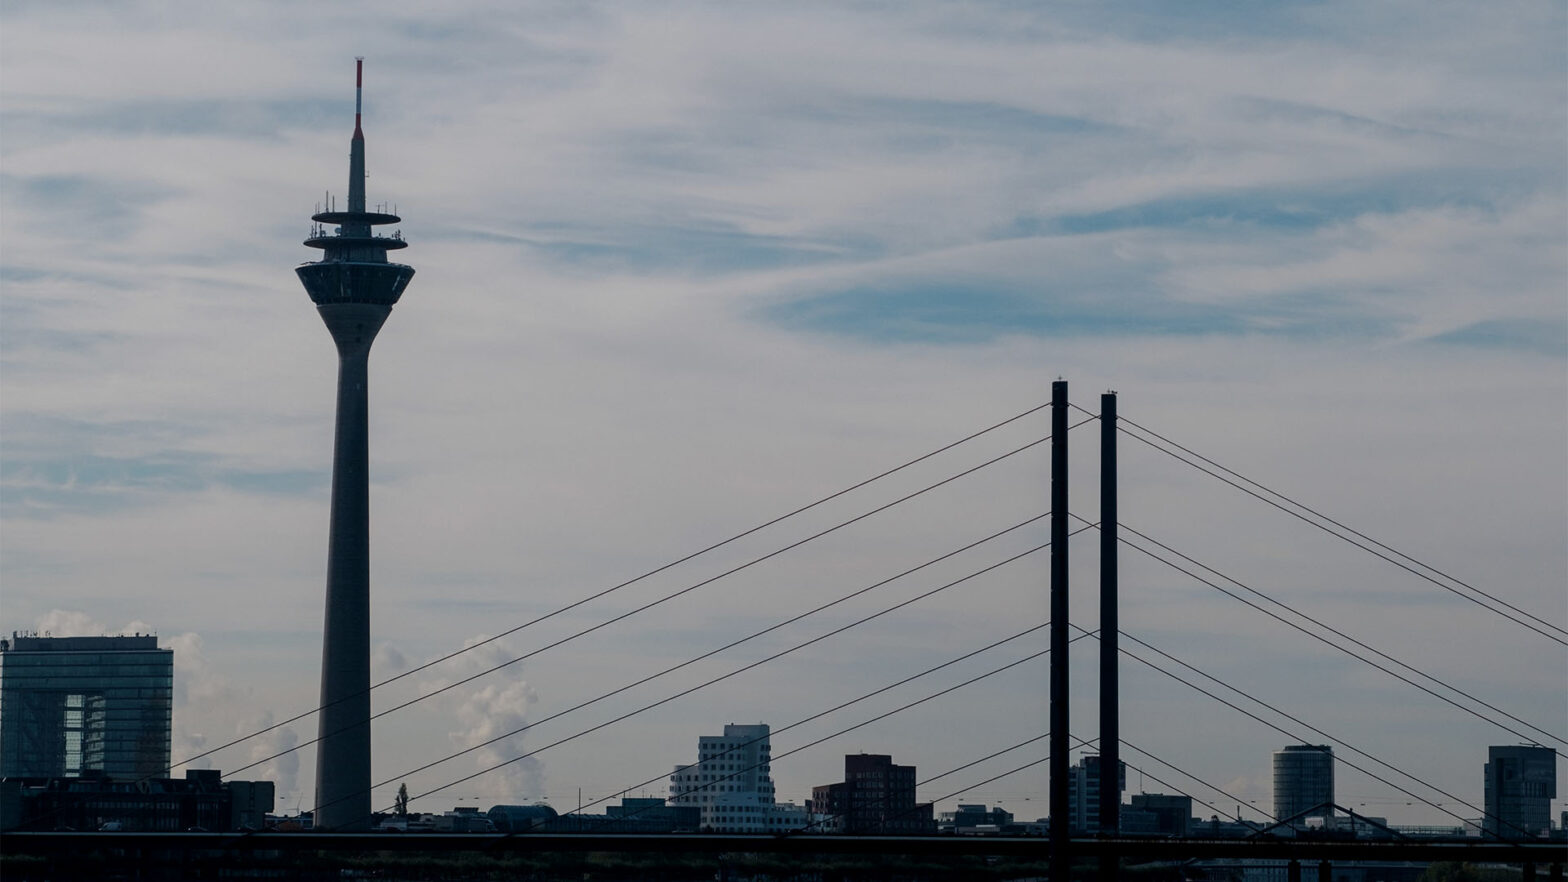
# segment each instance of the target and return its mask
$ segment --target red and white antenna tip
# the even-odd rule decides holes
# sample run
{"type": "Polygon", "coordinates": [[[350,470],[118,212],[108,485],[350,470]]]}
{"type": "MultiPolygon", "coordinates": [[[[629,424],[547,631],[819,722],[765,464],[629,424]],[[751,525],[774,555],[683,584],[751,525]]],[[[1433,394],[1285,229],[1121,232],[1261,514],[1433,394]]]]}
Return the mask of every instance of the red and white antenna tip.
{"type": "Polygon", "coordinates": [[[356,57],[356,92],[355,115],[355,130],[354,135],[356,138],[361,137],[362,81],[362,77],[363,57],[356,57]]]}

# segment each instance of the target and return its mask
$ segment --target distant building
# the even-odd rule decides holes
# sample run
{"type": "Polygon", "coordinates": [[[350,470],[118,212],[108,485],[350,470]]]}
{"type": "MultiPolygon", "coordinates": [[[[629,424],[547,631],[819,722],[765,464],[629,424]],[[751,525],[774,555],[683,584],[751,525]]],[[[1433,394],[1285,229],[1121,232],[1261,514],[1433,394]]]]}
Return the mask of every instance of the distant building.
{"type": "Polygon", "coordinates": [[[669,805],[673,807],[696,807],[699,829],[708,832],[745,833],[785,832],[805,826],[803,812],[796,806],[776,804],[774,784],[770,774],[771,752],[769,727],[765,724],[747,725],[727,724],[722,735],[699,737],[698,763],[688,765],[677,765],[670,778],[669,805]]]}
{"type": "Polygon", "coordinates": [[[1506,745],[1488,747],[1488,761],[1485,766],[1485,817],[1482,822],[1484,834],[1492,838],[1519,839],[1545,836],[1550,833],[1550,801],[1556,797],[1556,752],[1546,746],[1506,745]]]}
{"type": "Polygon", "coordinates": [[[1291,745],[1273,753],[1273,793],[1274,817],[1277,822],[1302,821],[1307,818],[1325,818],[1334,816],[1334,763],[1332,747],[1328,745],[1291,745]]]}
{"type": "Polygon", "coordinates": [[[649,797],[623,797],[620,806],[605,806],[605,832],[642,832],[646,833],[695,832],[700,828],[701,822],[700,810],[694,806],[670,806],[666,799],[649,797]]]}
{"type": "MultiPolygon", "coordinates": [[[[1069,831],[1079,835],[1090,835],[1100,832],[1100,817],[1101,757],[1097,755],[1086,755],[1069,769],[1068,790],[1069,812],[1069,831]]],[[[1118,761],[1117,780],[1118,801],[1125,788],[1125,764],[1118,761]]]]}
{"type": "Polygon", "coordinates": [[[231,831],[264,828],[275,801],[275,787],[272,781],[223,781],[217,770],[189,770],[183,779],[159,778],[117,781],[95,774],[78,777],[46,778],[6,778],[0,781],[0,830],[83,831],[109,829],[128,832],[231,831]]]}
{"type": "Polygon", "coordinates": [[[978,830],[988,832],[993,831],[1000,832],[1014,825],[1014,818],[1012,814],[998,807],[988,809],[984,804],[959,804],[955,811],[940,813],[937,818],[937,829],[941,832],[950,832],[961,834],[978,830]]]}
{"type": "Polygon", "coordinates": [[[845,782],[814,787],[810,810],[819,831],[879,835],[916,835],[934,833],[935,825],[931,803],[916,802],[916,767],[893,764],[890,755],[855,754],[845,756],[845,782]]]}
{"type": "Polygon", "coordinates": [[[173,679],[172,649],[158,649],[156,637],[147,635],[108,637],[40,637],[13,635],[10,640],[0,639],[0,777],[67,778],[95,772],[120,780],[164,776],[170,768],[173,679]]]}
{"type": "Polygon", "coordinates": [[[1123,810],[1122,832],[1165,835],[1175,837],[1185,837],[1189,835],[1193,825],[1191,796],[1141,793],[1131,795],[1128,807],[1123,810]],[[1137,823],[1127,823],[1136,818],[1137,823]]]}
{"type": "Polygon", "coordinates": [[[545,830],[555,823],[559,815],[552,807],[544,804],[535,805],[494,805],[485,813],[497,831],[503,833],[524,833],[545,830]]]}

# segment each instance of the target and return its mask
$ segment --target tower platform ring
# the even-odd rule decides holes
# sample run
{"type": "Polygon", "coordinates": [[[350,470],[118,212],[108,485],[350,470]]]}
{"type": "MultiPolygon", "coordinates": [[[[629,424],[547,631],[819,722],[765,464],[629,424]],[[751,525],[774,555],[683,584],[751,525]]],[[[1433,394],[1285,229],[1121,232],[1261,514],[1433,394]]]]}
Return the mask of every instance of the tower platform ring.
{"type": "Polygon", "coordinates": [[[400,238],[381,236],[370,236],[362,237],[338,235],[334,234],[309,238],[302,243],[307,246],[320,249],[341,248],[378,248],[388,250],[396,250],[408,247],[408,242],[400,238]]]}
{"type": "Polygon", "coordinates": [[[376,225],[392,224],[401,222],[401,217],[390,213],[374,212],[334,211],[330,212],[320,212],[312,215],[312,220],[323,223],[342,224],[350,224],[354,223],[376,225]]]}

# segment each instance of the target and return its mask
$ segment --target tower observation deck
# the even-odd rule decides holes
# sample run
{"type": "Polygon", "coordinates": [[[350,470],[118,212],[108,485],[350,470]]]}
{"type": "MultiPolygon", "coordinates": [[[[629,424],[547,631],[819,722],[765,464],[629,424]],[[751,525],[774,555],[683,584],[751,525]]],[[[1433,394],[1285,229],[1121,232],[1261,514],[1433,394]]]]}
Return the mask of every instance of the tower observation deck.
{"type": "Polygon", "coordinates": [[[303,244],[324,251],[321,260],[300,265],[295,270],[332,336],[339,358],[316,779],[316,829],[341,831],[368,829],[371,813],[369,535],[368,482],[368,354],[374,338],[415,272],[412,267],[387,261],[387,252],[407,247],[400,233],[377,235],[373,228],[401,221],[394,213],[365,210],[365,145],[361,127],[362,59],[356,59],[356,122],[351,142],[348,211],[325,210],[314,214],[311,235],[303,244]]]}

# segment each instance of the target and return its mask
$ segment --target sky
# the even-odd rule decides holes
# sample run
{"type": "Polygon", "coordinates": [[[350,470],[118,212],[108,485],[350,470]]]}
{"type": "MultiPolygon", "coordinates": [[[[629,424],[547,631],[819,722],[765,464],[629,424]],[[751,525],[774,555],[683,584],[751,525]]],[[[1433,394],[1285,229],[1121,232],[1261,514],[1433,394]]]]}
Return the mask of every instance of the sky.
{"type": "MultiPolygon", "coordinates": [[[[1043,444],[761,563],[549,649],[545,647],[1049,434],[1043,410],[832,502],[496,641],[484,641],[1048,401],[1053,379],[1088,413],[1113,389],[1122,415],[1558,627],[1568,625],[1568,20],[1562,2],[626,3],[13,3],[0,17],[0,627],[61,635],[153,631],[176,652],[175,761],[312,710],[318,687],[335,375],[335,350],[292,271],[318,204],[345,199],[355,55],[364,56],[369,201],[394,205],[416,274],[370,357],[374,673],[383,679],[470,645],[476,648],[375,692],[382,710],[528,653],[527,659],[377,720],[374,755],[378,808],[406,781],[418,810],[663,793],[669,771],[727,723],[770,723],[780,799],[841,779],[844,753],[889,753],[927,779],[1047,731],[1046,668],[1040,657],[809,748],[806,744],[1044,649],[1040,630],[826,716],[785,727],[1047,621],[1047,555],[1038,552],[631,718],[555,743],[1044,543],[1044,520],[578,711],[573,707],[1048,511],[1049,461],[1043,444]],[[414,769],[501,735],[501,740],[421,772],[414,769]],[[441,786],[535,750],[493,773],[441,786]]],[[[1234,697],[1291,734],[1271,729],[1131,659],[1122,664],[1122,737],[1182,771],[1126,749],[1129,791],[1185,792],[1254,820],[1271,809],[1270,752],[1298,741],[1348,743],[1426,782],[1354,760],[1443,808],[1341,765],[1337,802],[1403,824],[1479,817],[1486,746],[1522,740],[1130,549],[1121,556],[1121,629],[1316,727],[1324,736],[1234,697]]],[[[1546,638],[1125,437],[1121,450],[1121,522],[1420,671],[1558,736],[1568,729],[1568,650],[1546,638]]],[[[920,786],[921,799],[997,804],[1026,819],[1046,814],[1045,765],[979,783],[1046,755],[1042,741],[920,786]]],[[[228,772],[314,738],[309,716],[191,763],[228,772]]],[[[1098,519],[1098,433],[1094,422],[1071,432],[1071,512],[1098,519]]],[[[315,753],[309,746],[239,773],[278,781],[280,808],[310,808],[315,753]]],[[[1072,540],[1072,623],[1097,628],[1097,538],[1072,540]]],[[[1073,736],[1097,736],[1094,640],[1073,647],[1073,736]]]]}

